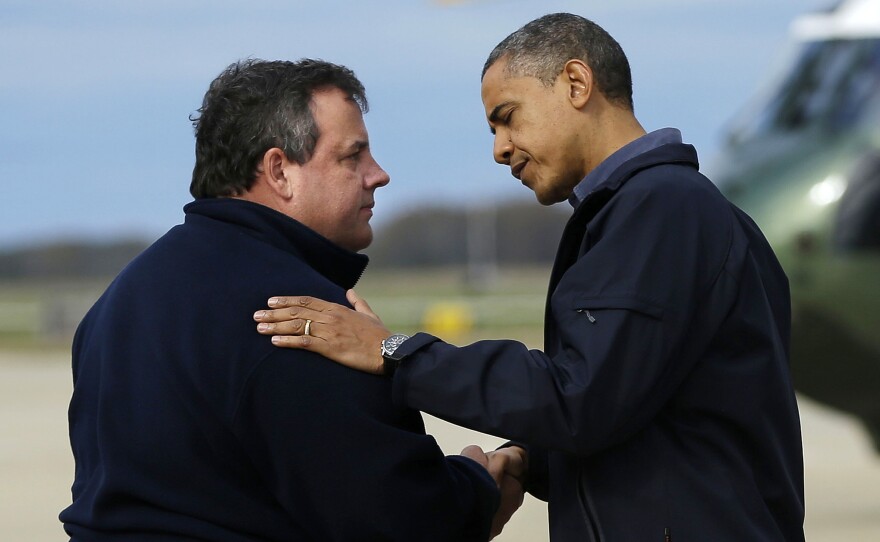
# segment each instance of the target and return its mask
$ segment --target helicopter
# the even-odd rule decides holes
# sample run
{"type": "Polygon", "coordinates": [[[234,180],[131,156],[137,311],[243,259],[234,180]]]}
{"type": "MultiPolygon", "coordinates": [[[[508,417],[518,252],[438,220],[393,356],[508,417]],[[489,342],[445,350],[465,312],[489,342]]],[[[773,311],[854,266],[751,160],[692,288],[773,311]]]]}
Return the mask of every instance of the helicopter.
{"type": "Polygon", "coordinates": [[[793,384],[799,393],[857,417],[865,426],[876,451],[880,454],[880,0],[843,0],[827,10],[800,15],[791,26],[791,51],[785,70],[730,124],[710,175],[732,203],[746,211],[762,229],[789,277],[792,300],[791,356],[793,384]]]}

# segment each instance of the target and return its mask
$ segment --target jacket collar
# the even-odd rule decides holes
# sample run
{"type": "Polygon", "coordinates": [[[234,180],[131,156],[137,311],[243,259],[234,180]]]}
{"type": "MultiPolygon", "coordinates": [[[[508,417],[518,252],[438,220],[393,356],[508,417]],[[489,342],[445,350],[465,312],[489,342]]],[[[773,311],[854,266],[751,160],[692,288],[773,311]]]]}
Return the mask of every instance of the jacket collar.
{"type": "Polygon", "coordinates": [[[216,220],[239,227],[247,233],[280,250],[294,254],[322,275],[344,289],[352,288],[360,278],[369,260],[367,256],[344,249],[294,219],[263,205],[243,200],[231,198],[207,198],[195,200],[184,207],[187,223],[194,215],[216,220]]]}
{"type": "Polygon", "coordinates": [[[696,150],[692,145],[680,143],[671,143],[660,146],[636,156],[620,165],[604,180],[580,202],[573,215],[572,220],[585,214],[592,215],[591,209],[595,210],[600,207],[628,180],[638,172],[658,165],[671,164],[678,164],[700,169],[696,150]]]}
{"type": "Polygon", "coordinates": [[[613,153],[587,174],[584,178],[573,190],[569,200],[570,204],[574,208],[597,186],[620,166],[638,156],[667,144],[682,144],[681,132],[674,128],[662,128],[645,134],[630,142],[613,153]]]}

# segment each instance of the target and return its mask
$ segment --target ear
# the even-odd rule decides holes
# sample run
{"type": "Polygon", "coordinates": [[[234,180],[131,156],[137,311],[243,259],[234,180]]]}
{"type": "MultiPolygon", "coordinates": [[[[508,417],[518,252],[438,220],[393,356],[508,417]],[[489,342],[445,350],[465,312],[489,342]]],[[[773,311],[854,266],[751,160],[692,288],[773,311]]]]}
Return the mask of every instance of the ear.
{"type": "Polygon", "coordinates": [[[293,194],[294,178],[299,172],[300,164],[288,160],[281,148],[273,147],[266,151],[263,156],[261,163],[261,176],[270,192],[282,199],[289,200],[293,194]]]}
{"type": "Polygon", "coordinates": [[[592,93],[593,87],[593,76],[591,68],[581,60],[577,59],[572,59],[567,62],[564,67],[562,73],[563,81],[568,87],[568,97],[573,106],[578,109],[583,108],[588,102],[592,93]]]}

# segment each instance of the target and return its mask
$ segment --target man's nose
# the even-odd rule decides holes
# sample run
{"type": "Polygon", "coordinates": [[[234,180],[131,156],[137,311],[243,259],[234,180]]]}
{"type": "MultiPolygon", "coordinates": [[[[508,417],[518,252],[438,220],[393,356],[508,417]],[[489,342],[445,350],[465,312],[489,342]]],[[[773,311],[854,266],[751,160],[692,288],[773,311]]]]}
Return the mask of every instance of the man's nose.
{"type": "Polygon", "coordinates": [[[509,138],[498,131],[495,136],[493,148],[493,155],[496,162],[505,165],[509,165],[513,149],[513,145],[509,138]]]}
{"type": "Polygon", "coordinates": [[[372,169],[370,173],[367,177],[367,183],[369,187],[379,187],[387,185],[390,181],[390,175],[373,159],[372,169]]]}

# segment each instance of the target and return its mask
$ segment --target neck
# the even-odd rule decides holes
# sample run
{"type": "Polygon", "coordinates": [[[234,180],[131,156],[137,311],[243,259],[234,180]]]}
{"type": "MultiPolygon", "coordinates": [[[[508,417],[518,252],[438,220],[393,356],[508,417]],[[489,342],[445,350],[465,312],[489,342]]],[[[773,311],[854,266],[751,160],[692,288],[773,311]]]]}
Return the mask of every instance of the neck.
{"type": "Polygon", "coordinates": [[[276,191],[271,190],[269,183],[259,176],[248,190],[240,194],[230,197],[234,199],[239,199],[263,205],[283,213],[285,208],[283,204],[283,200],[276,191]]]}
{"type": "Polygon", "coordinates": [[[588,161],[585,176],[616,151],[647,133],[631,111],[618,107],[609,105],[596,117],[588,148],[588,161]]]}

